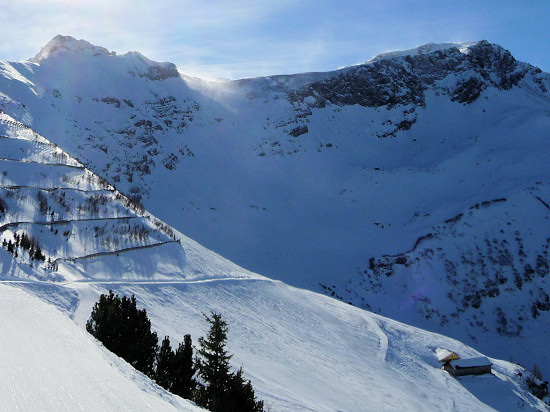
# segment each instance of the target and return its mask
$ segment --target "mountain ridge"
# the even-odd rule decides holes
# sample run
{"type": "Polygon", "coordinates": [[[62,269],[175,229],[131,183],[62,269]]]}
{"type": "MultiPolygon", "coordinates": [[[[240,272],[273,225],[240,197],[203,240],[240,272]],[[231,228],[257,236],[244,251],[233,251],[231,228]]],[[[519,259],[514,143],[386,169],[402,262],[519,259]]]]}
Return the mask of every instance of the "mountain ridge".
{"type": "Polygon", "coordinates": [[[529,340],[541,349],[549,321],[544,296],[536,293],[546,285],[545,276],[523,276],[527,263],[536,273],[537,255],[546,256],[538,235],[548,229],[544,206],[533,194],[547,204],[548,174],[544,165],[549,152],[547,141],[550,76],[536,67],[516,60],[503,48],[481,40],[463,47],[431,46],[414,55],[399,53],[364,64],[331,72],[212,82],[187,77],[139,76],[131,60],[107,56],[70,56],[75,65],[0,63],[0,93],[3,110],[37,130],[179,231],[249,269],[298,286],[327,293],[392,317],[478,345],[485,353],[530,364],[537,361],[546,375],[550,369],[550,359],[524,351],[529,340]],[[509,243],[498,251],[510,254],[507,278],[497,293],[484,282],[501,279],[495,273],[503,269],[488,257],[478,264],[477,249],[486,250],[484,218],[494,226],[485,230],[489,240],[509,243]],[[368,262],[381,269],[389,261],[393,266],[394,275],[376,275],[368,262]],[[499,295],[514,299],[497,313],[499,295]],[[446,260],[455,266],[454,280],[447,280],[446,260]],[[396,292],[376,294],[370,284],[396,292]],[[519,271],[523,288],[515,287],[515,270],[519,271]],[[443,285],[440,292],[429,288],[430,283],[443,285]],[[512,333],[520,320],[520,335],[512,333]],[[452,298],[445,296],[460,284],[452,298]]]}
{"type": "Polygon", "coordinates": [[[396,322],[309,291],[301,290],[251,273],[201,247],[164,224],[155,224],[155,218],[96,176],[54,144],[6,114],[0,112],[0,150],[11,156],[7,162],[0,160],[0,211],[2,247],[0,251],[0,320],[3,330],[0,363],[9,383],[0,390],[1,405],[7,408],[72,410],[83,407],[100,410],[123,404],[140,409],[198,410],[193,404],[170,395],[106,350],[85,331],[85,324],[100,294],[109,292],[136,297],[140,307],[145,308],[159,336],[169,336],[177,343],[186,332],[195,338],[204,334],[204,312],[221,312],[230,325],[228,347],[234,355],[232,367],[245,365],[246,377],[253,379],[255,391],[272,410],[352,410],[363,409],[456,410],[491,410],[503,407],[524,410],[544,410],[544,404],[527,392],[525,378],[532,375],[517,365],[493,359],[494,374],[478,381],[456,381],[440,368],[434,349],[445,346],[466,356],[479,356],[479,352],[457,341],[396,322]],[[162,268],[149,265],[179,255],[177,248],[183,249],[183,259],[175,262],[169,277],[162,268]],[[176,249],[164,254],[151,246],[171,243],[176,249]],[[91,266],[81,268],[73,263],[81,259],[93,261],[91,266]],[[98,381],[98,370],[109,379],[109,385],[98,381]],[[139,253],[127,256],[128,246],[133,246],[139,253]],[[475,390],[482,384],[484,391],[475,390]]]}

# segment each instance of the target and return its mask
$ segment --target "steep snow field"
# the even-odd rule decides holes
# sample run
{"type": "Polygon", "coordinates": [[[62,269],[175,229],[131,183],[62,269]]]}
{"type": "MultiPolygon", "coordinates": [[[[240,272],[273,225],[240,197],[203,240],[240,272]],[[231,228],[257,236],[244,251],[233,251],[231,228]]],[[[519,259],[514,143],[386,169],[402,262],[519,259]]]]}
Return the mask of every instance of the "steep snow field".
{"type": "MultiPolygon", "coordinates": [[[[436,347],[446,347],[468,357],[480,354],[457,341],[400,324],[318,294],[297,289],[246,271],[195,243],[135,205],[91,172],[84,188],[80,179],[72,179],[72,168],[26,161],[37,152],[19,137],[22,125],[3,113],[0,123],[14,158],[2,165],[4,177],[17,173],[21,185],[0,185],[0,215],[3,222],[0,253],[0,325],[2,329],[0,367],[10,384],[3,386],[2,405],[6,410],[34,409],[41,403],[44,410],[163,410],[192,408],[183,401],[170,396],[100,347],[84,331],[84,326],[99,295],[111,289],[120,294],[136,295],[141,306],[145,307],[159,336],[170,335],[174,346],[188,332],[196,340],[206,332],[202,314],[213,310],[223,314],[230,326],[229,350],[234,354],[233,367],[244,366],[246,376],[252,380],[258,396],[274,411],[441,410],[542,410],[545,406],[526,392],[522,367],[494,360],[495,375],[455,380],[442,370],[435,356],[436,347]],[[44,187],[26,185],[37,173],[47,175],[54,170],[59,187],[46,182],[44,187]],[[33,247],[40,247],[45,261],[38,260],[16,240],[24,235],[34,239],[33,247]],[[62,313],[42,302],[56,306],[62,313]]],[[[49,159],[59,149],[41,141],[42,158],[49,159]]],[[[63,165],[75,161],[67,156],[63,165]]]]}
{"type": "Polygon", "coordinates": [[[2,382],[0,393],[0,410],[5,411],[192,411],[204,410],[163,390],[123,361],[101,346],[88,334],[57,309],[17,288],[0,284],[0,375],[2,382]]]}
{"type": "MultiPolygon", "coordinates": [[[[180,75],[172,64],[152,62],[136,52],[119,56],[83,41],[58,36],[30,62],[0,62],[0,104],[3,111],[50,139],[134,199],[140,199],[148,210],[184,234],[249,270],[301,287],[324,292],[366,308],[466,341],[490,355],[516,360],[529,367],[538,362],[546,377],[550,372],[550,357],[525,350],[532,340],[538,348],[545,344],[550,324],[543,279],[550,266],[544,243],[532,241],[521,250],[515,238],[527,239],[530,231],[548,232],[550,223],[539,201],[536,218],[508,219],[507,214],[531,215],[532,199],[506,202],[498,220],[489,209],[479,209],[475,222],[491,222],[492,228],[465,221],[459,234],[451,228],[432,238],[430,246],[411,256],[416,262],[382,283],[370,266],[371,259],[379,261],[411,251],[419,239],[435,233],[457,215],[467,215],[473,205],[514,197],[518,192],[544,188],[550,183],[548,173],[550,114],[550,75],[526,63],[518,62],[504,48],[483,41],[464,44],[429,45],[409,51],[378,56],[370,62],[327,73],[311,73],[234,81],[208,82],[180,75]],[[504,281],[498,258],[471,254],[497,238],[509,244],[501,247],[508,275],[504,281]],[[400,291],[395,295],[375,296],[369,285],[381,283],[400,291]],[[502,281],[498,296],[491,284],[502,281]],[[540,260],[542,271],[530,274],[540,260]],[[498,299],[510,299],[513,304],[504,306],[498,299]],[[428,288],[427,284],[441,284],[442,289],[428,288]]],[[[111,261],[85,258],[59,261],[59,270],[75,269],[81,278],[107,275],[127,267],[112,256],[111,261]]],[[[89,180],[88,170],[67,167],[65,162],[43,185],[97,190],[106,182],[89,180]]],[[[46,166],[30,170],[18,164],[11,175],[1,176],[4,185],[17,185],[28,178],[34,185],[46,166]]],[[[136,267],[141,276],[173,277],[174,264],[165,265],[154,259],[136,267]]],[[[198,268],[198,274],[187,272],[184,276],[203,278],[211,275],[198,268]]],[[[113,249],[105,243],[91,246],[86,250],[113,249]]],[[[12,130],[29,138],[27,129],[20,127],[12,130]]],[[[102,207],[85,211],[101,213],[102,207]]]]}
{"type": "MultiPolygon", "coordinates": [[[[494,359],[494,375],[454,379],[442,369],[434,354],[437,347],[449,348],[464,357],[480,356],[478,352],[454,340],[393,321],[312,292],[302,290],[269,280],[227,280],[175,282],[119,282],[99,283],[77,282],[63,286],[34,282],[22,283],[17,286],[57,306],[83,327],[99,294],[112,289],[117,293],[136,294],[139,307],[145,307],[159,336],[170,335],[173,346],[188,332],[195,341],[206,333],[207,326],[201,314],[217,310],[229,324],[229,351],[235,354],[231,362],[235,369],[243,365],[246,377],[252,380],[256,393],[274,411],[364,411],[395,410],[436,411],[533,410],[545,410],[545,406],[526,392],[517,373],[525,372],[516,365],[494,359]]],[[[46,305],[27,296],[22,302],[32,314],[46,305]]],[[[18,302],[22,292],[14,288],[2,287],[3,296],[16,296],[18,302]]],[[[51,308],[43,315],[58,323],[62,313],[50,317],[51,308]]],[[[82,356],[83,352],[71,353],[60,359],[82,356]]],[[[56,331],[52,323],[45,323],[45,330],[56,331]]],[[[63,319],[65,325],[72,323],[67,319],[63,319]]],[[[84,335],[80,329],[76,336],[84,335]]]]}

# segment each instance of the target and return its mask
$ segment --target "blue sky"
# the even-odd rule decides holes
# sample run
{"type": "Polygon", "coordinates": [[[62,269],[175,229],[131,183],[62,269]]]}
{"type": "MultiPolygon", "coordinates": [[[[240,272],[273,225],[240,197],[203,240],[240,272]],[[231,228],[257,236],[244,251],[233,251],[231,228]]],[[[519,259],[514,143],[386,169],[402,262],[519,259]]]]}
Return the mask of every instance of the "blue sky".
{"type": "Polygon", "coordinates": [[[313,0],[200,1],[192,0],[20,0],[14,1],[2,0],[0,19],[0,60],[24,60],[35,55],[56,34],[71,35],[121,54],[136,49],[153,60],[174,62],[183,73],[210,78],[234,78],[313,71],[325,71],[366,61],[380,52],[412,48],[430,42],[456,42],[486,39],[510,50],[515,57],[550,71],[550,0],[509,1],[477,0],[448,1],[392,0],[379,1],[313,0]]]}

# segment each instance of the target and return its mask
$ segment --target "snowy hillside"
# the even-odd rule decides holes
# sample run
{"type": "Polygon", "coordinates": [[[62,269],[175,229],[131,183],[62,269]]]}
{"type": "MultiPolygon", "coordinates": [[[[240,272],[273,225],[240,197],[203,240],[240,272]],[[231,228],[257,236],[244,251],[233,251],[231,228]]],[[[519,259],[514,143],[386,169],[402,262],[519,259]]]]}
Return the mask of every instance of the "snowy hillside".
{"type": "Polygon", "coordinates": [[[340,293],[359,306],[376,310],[443,333],[451,329],[460,330],[460,334],[484,348],[491,346],[491,353],[528,364],[539,363],[549,364],[546,355],[533,356],[534,353],[543,353],[549,335],[550,303],[548,280],[550,239],[548,230],[550,187],[539,182],[533,187],[511,193],[509,197],[476,203],[419,238],[411,249],[402,253],[373,258],[365,262],[358,274],[340,293]]]}
{"type": "Polygon", "coordinates": [[[392,321],[315,293],[293,288],[278,282],[266,280],[215,280],[208,282],[81,282],[63,286],[34,283],[23,284],[26,290],[60,307],[82,327],[100,293],[112,287],[117,293],[136,294],[139,304],[144,306],[160,336],[168,335],[175,341],[181,340],[184,333],[190,333],[195,340],[207,331],[201,313],[216,310],[223,313],[229,324],[229,350],[235,354],[231,364],[235,367],[244,366],[246,375],[252,380],[257,394],[274,411],[371,411],[382,410],[448,411],[494,410],[508,411],[527,410],[546,410],[546,406],[525,391],[523,380],[526,372],[517,365],[493,359],[493,375],[455,379],[442,369],[435,355],[436,347],[450,348],[465,357],[479,356],[478,352],[454,340],[392,321]]]}
{"type": "MultiPolygon", "coordinates": [[[[488,355],[519,361],[529,367],[538,362],[546,377],[550,372],[550,360],[541,349],[548,338],[549,323],[546,278],[548,271],[548,155],[547,131],[550,125],[549,75],[528,64],[516,61],[504,48],[484,42],[424,46],[415,50],[381,55],[366,63],[332,72],[229,81],[209,82],[180,75],[173,64],[152,62],[135,51],[121,56],[81,40],[58,36],[28,62],[0,62],[0,149],[0,216],[3,279],[62,282],[67,289],[83,288],[63,305],[81,323],[99,292],[114,287],[138,294],[168,335],[186,333],[185,325],[169,325],[179,314],[164,317],[160,303],[169,295],[193,313],[190,327],[199,334],[200,311],[231,304],[213,298],[185,304],[183,295],[204,287],[215,295],[217,288],[232,285],[239,289],[221,293],[247,307],[260,306],[257,285],[275,287],[274,308],[290,289],[247,271],[192,242],[184,234],[248,269],[299,286],[326,293],[359,306],[468,342],[488,355]],[[164,287],[157,282],[182,282],[164,287]]],[[[281,410],[296,408],[355,410],[366,398],[356,397],[348,380],[338,389],[342,396],[316,403],[328,393],[326,387],[311,389],[303,375],[290,375],[279,366],[266,375],[266,359],[280,358],[267,350],[249,367],[245,366],[261,396],[281,410]],[[292,383],[298,394],[274,389],[279,378],[292,383]]],[[[365,385],[364,372],[323,349],[324,342],[300,334],[309,324],[304,315],[297,319],[287,341],[308,345],[315,356],[343,364],[340,374],[365,385]]],[[[237,332],[244,340],[234,359],[246,362],[256,350],[245,342],[260,332],[232,313],[237,332]]],[[[427,362],[438,343],[423,343],[423,354],[408,360],[427,362]]],[[[341,335],[340,320],[328,328],[325,337],[341,335]]],[[[322,300],[301,310],[307,314],[333,301],[322,300]]],[[[367,313],[342,305],[344,313],[367,313]]],[[[57,289],[53,303],[69,292],[57,289]]],[[[362,325],[346,321],[342,327],[356,329],[362,325]]],[[[395,405],[406,404],[407,390],[395,405]]],[[[425,342],[440,339],[428,334],[425,342]]],[[[398,379],[411,380],[409,372],[398,379]]]]}
{"type": "Polygon", "coordinates": [[[526,390],[527,371],[517,365],[493,359],[493,375],[455,379],[441,369],[435,350],[440,347],[455,351],[467,359],[480,353],[458,341],[398,323],[316,293],[294,288],[251,273],[197,245],[131,202],[56,146],[4,113],[0,120],[6,156],[1,174],[2,244],[0,251],[0,326],[4,333],[0,342],[0,365],[4,378],[0,409],[88,410],[196,410],[194,406],[163,391],[106,350],[85,332],[84,326],[99,295],[111,289],[124,295],[136,294],[140,306],[145,307],[159,336],[169,335],[176,342],[189,332],[195,340],[206,332],[202,312],[219,311],[230,324],[229,349],[235,355],[231,364],[236,368],[243,365],[247,377],[253,380],[257,395],[274,411],[438,410],[545,410],[546,406],[526,390]]]}
{"type": "Polygon", "coordinates": [[[7,250],[13,244],[11,252],[17,262],[33,265],[32,277],[41,280],[54,280],[109,279],[114,276],[118,279],[172,280],[238,277],[259,277],[234,265],[190,240],[147,212],[138,204],[130,200],[46,139],[4,113],[0,113],[0,149],[4,156],[0,161],[0,217],[2,225],[0,239],[7,250]],[[34,240],[26,248],[23,244],[23,236],[34,240]],[[33,256],[38,249],[44,255],[39,259],[33,256]]]}
{"type": "Polygon", "coordinates": [[[155,385],[147,378],[104,348],[97,345],[94,339],[63,314],[51,306],[16,288],[0,285],[0,328],[2,332],[0,339],[0,362],[3,385],[0,391],[0,411],[22,410],[65,411],[111,411],[116,410],[199,411],[203,410],[180,398],[172,395],[155,385]]]}

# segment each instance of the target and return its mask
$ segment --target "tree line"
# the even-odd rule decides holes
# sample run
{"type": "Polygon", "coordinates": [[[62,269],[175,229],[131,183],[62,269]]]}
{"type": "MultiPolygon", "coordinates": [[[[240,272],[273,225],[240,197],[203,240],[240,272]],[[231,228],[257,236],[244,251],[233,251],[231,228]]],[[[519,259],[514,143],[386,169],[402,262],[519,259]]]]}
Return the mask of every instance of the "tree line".
{"type": "Polygon", "coordinates": [[[191,336],[186,334],[176,350],[172,349],[169,337],[165,336],[159,348],[156,332],[151,331],[151,324],[145,309],[138,309],[134,294],[129,298],[125,296],[120,297],[109,290],[109,294],[102,294],[92,309],[91,316],[86,325],[86,330],[104,344],[105,347],[128,362],[135,368],[154,380],[161,386],[171,392],[184,398],[190,399],[213,412],[263,412],[263,401],[256,399],[251,382],[243,377],[242,367],[236,372],[232,372],[229,363],[231,356],[226,349],[228,325],[216,311],[204,316],[210,327],[206,336],[198,339],[198,346],[195,357],[191,336]]]}
{"type": "Polygon", "coordinates": [[[17,232],[14,236],[14,243],[10,238],[7,242],[5,238],[2,243],[2,246],[15,257],[18,257],[18,252],[19,248],[21,248],[28,251],[31,260],[45,261],[46,258],[42,251],[40,246],[36,238],[25,233],[18,235],[17,232]]]}

